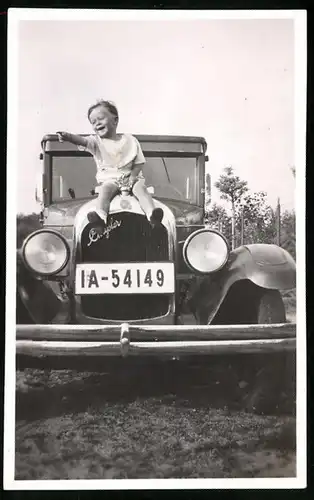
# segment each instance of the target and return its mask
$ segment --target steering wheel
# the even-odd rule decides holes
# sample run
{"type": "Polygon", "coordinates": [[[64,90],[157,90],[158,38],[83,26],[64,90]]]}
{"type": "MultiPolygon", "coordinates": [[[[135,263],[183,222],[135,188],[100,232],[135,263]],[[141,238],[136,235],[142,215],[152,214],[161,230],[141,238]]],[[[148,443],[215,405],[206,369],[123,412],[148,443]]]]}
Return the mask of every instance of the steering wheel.
{"type": "MultiPolygon", "coordinates": [[[[156,189],[160,188],[164,196],[167,197],[167,196],[164,195],[164,191],[168,191],[167,190],[172,191],[172,193],[176,193],[179,197],[180,200],[185,200],[185,198],[181,192],[176,188],[170,184],[166,184],[168,185],[154,185],[152,186],[156,189]]],[[[176,199],[178,199],[178,197],[173,198],[176,199]]],[[[169,197],[172,198],[170,195],[169,197]]]]}

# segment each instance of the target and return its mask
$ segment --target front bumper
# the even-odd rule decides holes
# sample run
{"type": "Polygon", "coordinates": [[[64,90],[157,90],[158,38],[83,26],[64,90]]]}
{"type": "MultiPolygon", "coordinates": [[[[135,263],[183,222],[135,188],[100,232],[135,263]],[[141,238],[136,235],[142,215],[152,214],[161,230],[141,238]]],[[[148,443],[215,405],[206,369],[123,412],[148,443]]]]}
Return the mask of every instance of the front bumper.
{"type": "Polygon", "coordinates": [[[159,356],[172,358],[187,355],[211,355],[255,353],[267,353],[289,351],[296,351],[296,324],[247,325],[165,326],[135,326],[124,323],[120,325],[17,325],[16,346],[16,354],[34,357],[59,356],[159,356]]]}

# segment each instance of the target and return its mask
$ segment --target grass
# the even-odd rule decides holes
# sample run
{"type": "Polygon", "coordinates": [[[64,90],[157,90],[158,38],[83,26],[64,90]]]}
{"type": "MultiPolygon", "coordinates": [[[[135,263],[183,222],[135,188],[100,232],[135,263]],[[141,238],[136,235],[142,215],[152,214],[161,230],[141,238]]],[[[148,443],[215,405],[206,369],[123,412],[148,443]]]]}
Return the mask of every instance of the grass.
{"type": "Polygon", "coordinates": [[[286,316],[288,321],[292,322],[296,322],[296,289],[291,289],[293,290],[287,290],[281,291],[282,296],[286,311],[286,316]]]}
{"type": "MultiPolygon", "coordinates": [[[[16,434],[15,477],[19,480],[170,478],[213,478],[296,477],[296,429],[293,363],[282,363],[283,358],[257,357],[252,355],[246,357],[207,359],[204,364],[199,357],[194,364],[135,360],[107,360],[93,361],[93,367],[84,366],[85,360],[80,360],[81,365],[76,368],[65,362],[66,369],[48,367],[44,369],[19,367],[16,378],[16,434]],[[257,374],[268,363],[278,371],[266,373],[266,396],[261,408],[248,409],[247,402],[260,383],[257,374]],[[276,383],[280,388],[285,376],[286,384],[280,395],[276,383]],[[273,401],[269,407],[266,403],[269,399],[273,401]],[[288,367],[286,376],[283,371],[288,367]]],[[[295,321],[295,291],[283,292],[288,320],[295,321]]]]}
{"type": "Polygon", "coordinates": [[[243,410],[241,395],[247,383],[228,374],[227,364],[220,372],[215,369],[204,372],[196,367],[166,363],[160,366],[153,364],[135,368],[130,365],[118,365],[99,372],[91,371],[28,369],[17,371],[16,458],[16,479],[89,479],[176,478],[295,477],[295,418],[292,411],[275,415],[250,413],[243,410]]]}

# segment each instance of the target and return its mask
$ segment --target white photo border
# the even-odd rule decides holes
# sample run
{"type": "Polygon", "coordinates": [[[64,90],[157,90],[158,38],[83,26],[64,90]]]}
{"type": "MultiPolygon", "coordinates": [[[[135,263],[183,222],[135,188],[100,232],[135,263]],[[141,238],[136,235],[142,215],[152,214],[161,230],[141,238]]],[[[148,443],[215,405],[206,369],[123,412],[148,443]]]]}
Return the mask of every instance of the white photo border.
{"type": "Polygon", "coordinates": [[[306,267],[305,254],[305,175],[306,153],[306,101],[307,35],[306,28],[307,12],[303,10],[214,10],[205,11],[121,10],[69,9],[38,9],[10,8],[8,12],[8,64],[7,177],[7,195],[6,264],[6,297],[5,372],[4,457],[3,479],[5,490],[64,490],[167,489],[293,489],[306,488],[306,431],[307,427],[306,414],[306,324],[305,293],[306,288],[305,271],[306,267]],[[297,221],[296,226],[297,280],[297,473],[295,478],[213,479],[160,479],[86,480],[15,480],[15,356],[16,270],[17,158],[16,143],[17,139],[18,93],[18,22],[26,20],[132,20],[136,21],[159,20],[197,20],[199,19],[223,20],[248,19],[290,19],[294,21],[295,33],[295,145],[296,186],[295,203],[297,221]]]}

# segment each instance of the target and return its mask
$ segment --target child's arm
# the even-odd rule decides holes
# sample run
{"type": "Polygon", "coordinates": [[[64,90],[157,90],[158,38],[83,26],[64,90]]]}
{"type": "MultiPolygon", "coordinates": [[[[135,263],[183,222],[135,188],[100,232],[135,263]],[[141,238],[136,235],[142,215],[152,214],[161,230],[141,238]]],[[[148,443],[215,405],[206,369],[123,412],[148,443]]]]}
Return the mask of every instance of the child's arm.
{"type": "Polygon", "coordinates": [[[62,131],[58,131],[57,133],[60,142],[67,141],[73,144],[86,148],[88,144],[87,138],[80,135],[70,133],[62,131]]]}
{"type": "Polygon", "coordinates": [[[133,179],[137,178],[146,162],[145,158],[140,145],[137,139],[133,136],[134,141],[135,140],[137,147],[137,154],[133,162],[133,165],[131,173],[131,179],[133,179]]]}

